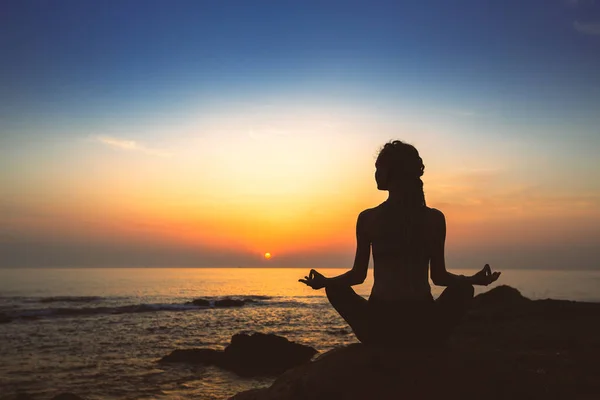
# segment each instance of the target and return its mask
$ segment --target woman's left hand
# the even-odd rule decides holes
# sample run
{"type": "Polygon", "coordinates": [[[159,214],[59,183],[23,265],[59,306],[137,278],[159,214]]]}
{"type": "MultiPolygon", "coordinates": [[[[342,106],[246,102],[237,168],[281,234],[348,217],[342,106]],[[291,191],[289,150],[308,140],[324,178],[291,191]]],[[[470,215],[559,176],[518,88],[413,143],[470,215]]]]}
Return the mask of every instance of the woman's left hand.
{"type": "Polygon", "coordinates": [[[476,274],[469,278],[471,283],[475,285],[481,285],[486,286],[496,281],[499,277],[501,273],[499,272],[493,272],[488,264],[486,264],[483,269],[476,273],[476,274]]]}
{"type": "Polygon", "coordinates": [[[299,279],[299,281],[311,287],[316,290],[320,289],[326,286],[327,278],[315,270],[311,269],[308,276],[305,276],[305,279],[299,279]]]}

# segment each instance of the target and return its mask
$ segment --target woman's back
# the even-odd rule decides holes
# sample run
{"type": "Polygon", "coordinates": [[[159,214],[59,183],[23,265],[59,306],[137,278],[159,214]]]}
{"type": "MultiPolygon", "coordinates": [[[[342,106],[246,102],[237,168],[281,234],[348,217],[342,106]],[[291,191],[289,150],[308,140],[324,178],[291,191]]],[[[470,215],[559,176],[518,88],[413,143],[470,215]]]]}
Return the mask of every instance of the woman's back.
{"type": "Polygon", "coordinates": [[[370,237],[374,263],[374,284],[371,295],[379,299],[388,301],[407,300],[431,300],[431,292],[429,282],[429,251],[428,216],[433,210],[427,207],[409,208],[387,201],[368,211],[366,227],[370,237]]]}

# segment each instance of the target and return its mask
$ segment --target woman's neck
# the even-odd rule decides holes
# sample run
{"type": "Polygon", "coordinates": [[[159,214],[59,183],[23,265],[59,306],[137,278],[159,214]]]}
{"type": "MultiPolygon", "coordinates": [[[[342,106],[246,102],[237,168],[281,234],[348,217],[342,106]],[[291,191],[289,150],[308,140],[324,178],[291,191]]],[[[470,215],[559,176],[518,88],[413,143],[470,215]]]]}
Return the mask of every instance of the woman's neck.
{"type": "Polygon", "coordinates": [[[403,204],[405,201],[405,195],[399,190],[389,190],[389,192],[387,202],[392,203],[403,204]]]}

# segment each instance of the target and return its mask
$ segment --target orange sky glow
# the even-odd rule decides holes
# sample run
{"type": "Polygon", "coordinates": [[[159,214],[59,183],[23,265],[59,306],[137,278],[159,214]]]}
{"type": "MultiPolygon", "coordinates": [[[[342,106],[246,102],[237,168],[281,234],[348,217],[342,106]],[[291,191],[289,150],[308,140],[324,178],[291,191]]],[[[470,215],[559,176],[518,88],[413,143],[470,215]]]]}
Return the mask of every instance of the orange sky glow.
{"type": "MultiPolygon", "coordinates": [[[[213,122],[210,135],[178,134],[162,150],[132,141],[97,135],[72,143],[58,143],[51,154],[35,148],[28,150],[36,161],[23,164],[20,175],[7,180],[11,190],[3,201],[14,210],[2,216],[3,228],[14,237],[29,237],[32,241],[90,246],[99,245],[144,249],[171,248],[172,254],[179,251],[200,252],[185,263],[203,264],[202,252],[235,255],[228,261],[224,255],[218,263],[260,265],[267,251],[278,255],[268,262],[274,266],[301,266],[306,263],[325,263],[329,266],[348,266],[353,256],[355,220],[360,211],[384,201],[387,194],[376,190],[373,177],[375,157],[380,146],[392,137],[383,132],[372,137],[357,134],[371,121],[325,118],[318,113],[301,119],[280,117],[274,127],[238,118],[235,126],[225,117],[221,124],[213,122]]],[[[428,204],[445,212],[448,223],[448,252],[451,259],[453,254],[486,251],[493,257],[520,247],[573,243],[592,246],[600,238],[598,194],[592,190],[574,194],[551,185],[541,186],[506,162],[523,148],[505,143],[495,148],[501,154],[481,150],[475,156],[466,149],[457,148],[455,156],[448,156],[450,135],[444,136],[444,127],[433,133],[428,129],[397,136],[418,146],[426,166],[424,181],[428,204]]],[[[531,171],[544,170],[544,160],[529,159],[531,171]]]]}

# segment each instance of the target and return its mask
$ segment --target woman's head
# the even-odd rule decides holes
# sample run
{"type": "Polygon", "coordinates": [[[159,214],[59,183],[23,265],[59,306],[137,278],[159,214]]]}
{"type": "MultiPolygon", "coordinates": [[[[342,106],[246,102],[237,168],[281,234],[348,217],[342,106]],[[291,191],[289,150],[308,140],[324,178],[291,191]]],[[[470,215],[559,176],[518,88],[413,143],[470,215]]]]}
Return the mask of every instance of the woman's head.
{"type": "Polygon", "coordinates": [[[398,140],[395,140],[384,145],[380,151],[376,161],[376,173],[375,177],[378,189],[383,190],[395,191],[399,193],[407,205],[422,206],[426,206],[423,190],[423,184],[421,177],[424,172],[424,164],[416,148],[411,145],[398,140]]]}

